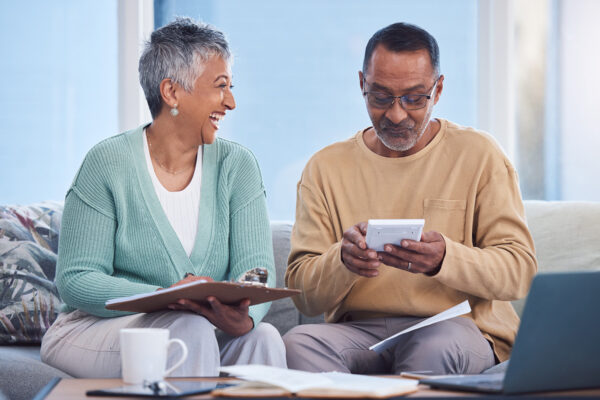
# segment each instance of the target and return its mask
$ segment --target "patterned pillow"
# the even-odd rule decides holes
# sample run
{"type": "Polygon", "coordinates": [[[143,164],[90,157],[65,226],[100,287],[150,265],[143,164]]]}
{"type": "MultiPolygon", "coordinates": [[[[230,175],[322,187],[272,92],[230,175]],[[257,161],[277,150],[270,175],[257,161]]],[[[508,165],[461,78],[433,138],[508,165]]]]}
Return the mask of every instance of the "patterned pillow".
{"type": "Polygon", "coordinates": [[[0,206],[0,344],[31,343],[40,343],[44,334],[57,317],[61,301],[54,283],[60,225],[63,205],[52,201],[26,206],[0,206]]]}

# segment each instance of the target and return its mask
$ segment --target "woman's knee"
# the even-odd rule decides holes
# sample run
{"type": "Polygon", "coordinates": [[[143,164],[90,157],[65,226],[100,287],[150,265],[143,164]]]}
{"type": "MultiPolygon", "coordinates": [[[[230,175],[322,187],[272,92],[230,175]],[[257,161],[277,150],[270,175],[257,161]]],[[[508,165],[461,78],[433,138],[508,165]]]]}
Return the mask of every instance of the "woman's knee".
{"type": "MultiPolygon", "coordinates": [[[[216,339],[214,326],[204,317],[190,312],[169,311],[158,317],[152,327],[159,327],[170,330],[170,338],[176,338],[181,340],[185,343],[188,350],[188,355],[184,364],[174,372],[173,376],[213,376],[217,375],[220,362],[219,348],[216,339]]],[[[169,354],[169,366],[180,357],[179,352],[176,351],[169,354]]]]}
{"type": "Polygon", "coordinates": [[[152,320],[141,323],[149,327],[168,329],[172,338],[178,338],[183,339],[190,336],[195,337],[207,337],[214,336],[214,326],[204,317],[200,315],[185,311],[165,311],[146,315],[152,320]]]}
{"type": "Polygon", "coordinates": [[[276,347],[281,349],[285,348],[284,347],[283,341],[279,332],[274,326],[268,323],[260,322],[256,327],[246,334],[247,337],[246,342],[250,344],[258,345],[262,345],[270,347],[276,347]]]}
{"type": "Polygon", "coordinates": [[[153,321],[148,327],[168,329],[170,334],[170,338],[175,338],[180,339],[185,343],[189,350],[197,349],[202,351],[206,358],[209,352],[212,353],[213,358],[218,359],[219,348],[215,334],[215,328],[206,318],[200,315],[189,312],[181,311],[168,311],[153,316],[153,321]]]}

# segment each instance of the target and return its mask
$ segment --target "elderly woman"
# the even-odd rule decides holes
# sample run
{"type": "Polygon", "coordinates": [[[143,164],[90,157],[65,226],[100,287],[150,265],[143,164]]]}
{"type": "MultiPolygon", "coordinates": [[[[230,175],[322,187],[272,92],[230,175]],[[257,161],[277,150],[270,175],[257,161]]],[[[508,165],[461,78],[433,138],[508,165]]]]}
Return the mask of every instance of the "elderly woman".
{"type": "Polygon", "coordinates": [[[258,165],[251,152],[239,145],[216,137],[220,122],[235,106],[228,43],[221,32],[188,19],[179,19],[154,32],[140,59],[139,66],[140,79],[153,119],[152,123],[102,141],[87,154],[66,197],[60,239],[56,283],[65,304],[59,317],[44,337],[41,352],[43,361],[76,377],[120,377],[119,329],[124,328],[149,327],[170,329],[170,336],[182,339],[190,350],[187,360],[174,374],[180,376],[216,376],[220,365],[257,363],[285,367],[284,345],[276,329],[261,320],[268,310],[268,303],[250,307],[247,298],[237,306],[221,304],[216,298],[208,297],[208,304],[182,299],[169,310],[145,314],[132,314],[106,310],[104,304],[109,299],[153,291],[201,278],[219,280],[237,279],[250,269],[260,267],[268,269],[268,286],[274,286],[274,261],[263,185],[258,165]]]}

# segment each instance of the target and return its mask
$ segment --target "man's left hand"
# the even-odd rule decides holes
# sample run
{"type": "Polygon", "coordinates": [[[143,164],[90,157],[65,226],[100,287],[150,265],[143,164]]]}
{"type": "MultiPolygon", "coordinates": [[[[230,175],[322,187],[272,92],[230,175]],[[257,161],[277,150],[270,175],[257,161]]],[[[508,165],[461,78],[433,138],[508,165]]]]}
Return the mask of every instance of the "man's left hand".
{"type": "Polygon", "coordinates": [[[420,242],[409,240],[403,240],[400,246],[390,244],[386,244],[383,252],[377,252],[381,262],[389,266],[405,270],[412,273],[422,273],[430,275],[434,275],[439,272],[445,255],[446,247],[444,237],[438,232],[434,231],[430,231],[423,234],[420,242]]]}
{"type": "Polygon", "coordinates": [[[250,300],[246,299],[242,300],[237,306],[227,305],[222,303],[212,295],[206,298],[208,304],[196,302],[188,299],[180,299],[176,303],[168,305],[171,310],[187,310],[202,315],[218,328],[230,335],[236,337],[241,336],[249,332],[254,326],[253,320],[248,316],[250,300]]]}

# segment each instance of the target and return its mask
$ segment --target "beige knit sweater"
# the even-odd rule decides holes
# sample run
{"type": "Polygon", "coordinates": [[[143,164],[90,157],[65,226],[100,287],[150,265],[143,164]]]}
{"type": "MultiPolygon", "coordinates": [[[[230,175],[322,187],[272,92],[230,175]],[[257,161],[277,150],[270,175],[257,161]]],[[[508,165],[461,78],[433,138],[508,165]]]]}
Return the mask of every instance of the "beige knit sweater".
{"type": "Polygon", "coordinates": [[[388,158],[377,155],[364,144],[362,130],[348,140],[328,146],[314,155],[305,168],[298,186],[296,217],[286,275],[286,283],[289,287],[301,289],[304,293],[294,298],[297,307],[308,316],[325,312],[327,322],[388,316],[411,316],[428,317],[468,299],[472,309],[468,317],[473,319],[486,338],[492,342],[496,356],[502,361],[508,358],[518,328],[519,320],[509,301],[525,297],[537,268],[533,241],[526,225],[516,172],[494,140],[487,134],[440,119],[441,130],[424,149],[415,154],[400,158],[388,158]],[[412,273],[382,265],[376,278],[361,277],[347,270],[341,260],[341,240],[344,231],[356,223],[370,219],[389,219],[393,218],[425,218],[425,231],[434,230],[443,234],[446,242],[446,253],[440,272],[432,277],[412,273]]]}

